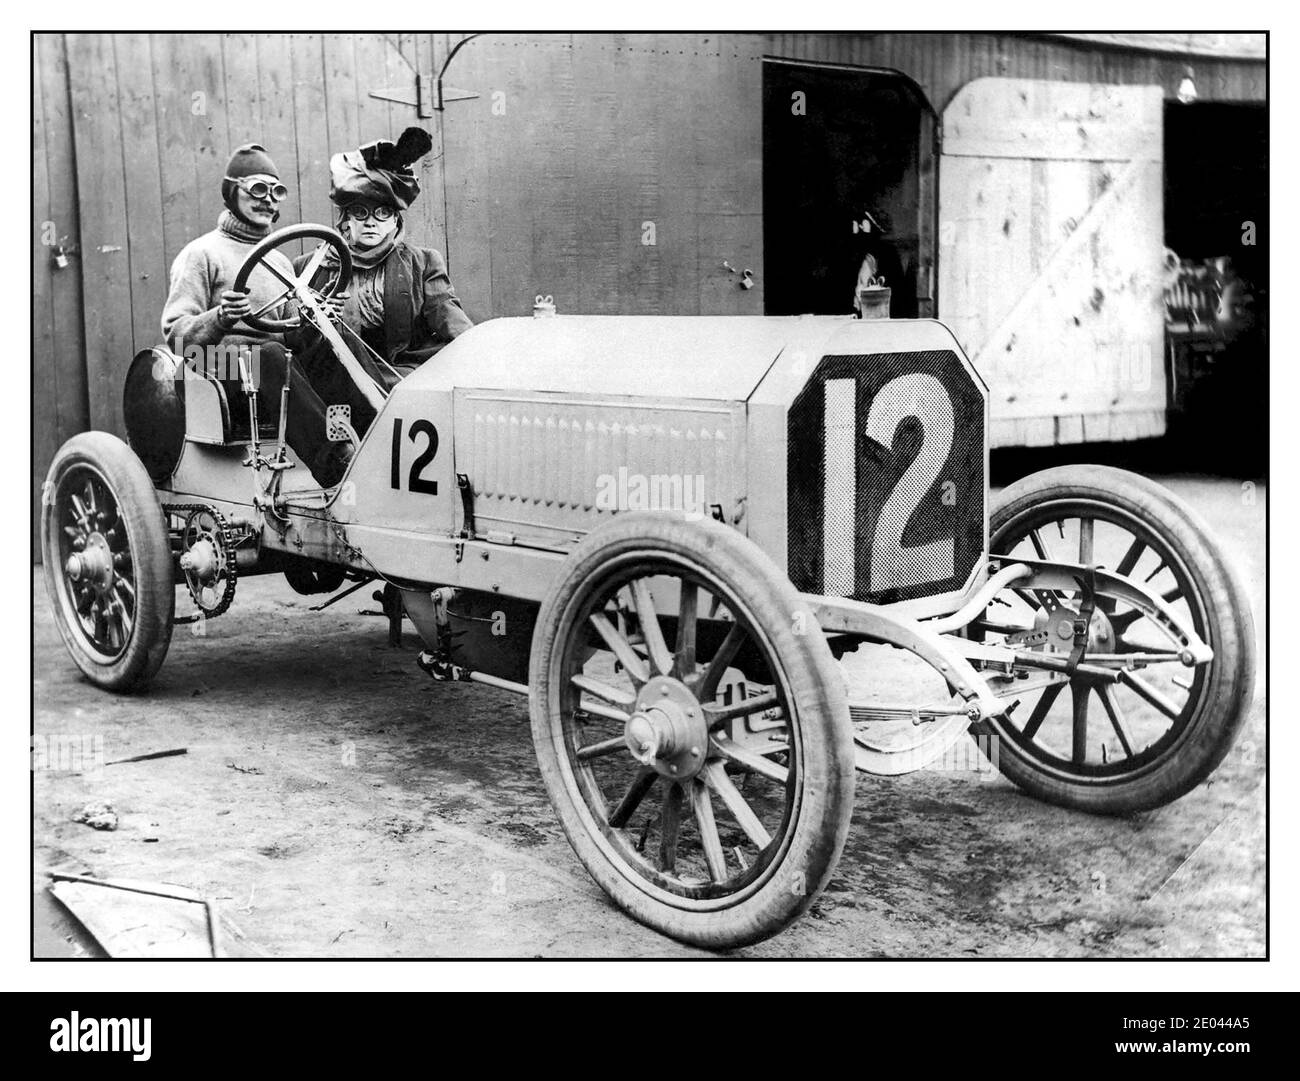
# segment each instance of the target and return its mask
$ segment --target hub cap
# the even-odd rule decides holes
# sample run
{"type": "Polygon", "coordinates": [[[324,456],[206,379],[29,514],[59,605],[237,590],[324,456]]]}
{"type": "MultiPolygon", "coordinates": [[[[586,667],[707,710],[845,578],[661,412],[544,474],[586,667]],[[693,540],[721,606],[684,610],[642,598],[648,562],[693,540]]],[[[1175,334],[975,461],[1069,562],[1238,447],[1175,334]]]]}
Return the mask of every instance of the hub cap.
{"type": "Polygon", "coordinates": [[[634,759],[664,776],[680,781],[694,776],[705,763],[709,735],[704,712],[694,694],[682,683],[672,678],[656,677],[648,682],[638,694],[634,710],[625,725],[624,740],[634,759]]]}

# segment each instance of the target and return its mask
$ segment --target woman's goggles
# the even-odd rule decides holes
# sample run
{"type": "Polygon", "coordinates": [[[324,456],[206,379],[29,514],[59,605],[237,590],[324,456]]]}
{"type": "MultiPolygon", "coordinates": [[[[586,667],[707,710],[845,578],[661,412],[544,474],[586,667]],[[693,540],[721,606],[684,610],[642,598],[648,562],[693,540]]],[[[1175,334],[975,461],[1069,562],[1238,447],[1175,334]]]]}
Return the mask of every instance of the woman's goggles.
{"type": "Polygon", "coordinates": [[[289,193],[287,187],[280,182],[272,185],[260,180],[252,181],[242,178],[225,177],[225,179],[235,184],[253,199],[269,199],[275,202],[280,202],[287,198],[289,193]]]}
{"type": "Polygon", "coordinates": [[[373,207],[358,203],[352,203],[343,208],[343,214],[346,219],[356,221],[363,221],[370,217],[380,222],[391,220],[396,212],[393,207],[382,204],[373,207]]]}

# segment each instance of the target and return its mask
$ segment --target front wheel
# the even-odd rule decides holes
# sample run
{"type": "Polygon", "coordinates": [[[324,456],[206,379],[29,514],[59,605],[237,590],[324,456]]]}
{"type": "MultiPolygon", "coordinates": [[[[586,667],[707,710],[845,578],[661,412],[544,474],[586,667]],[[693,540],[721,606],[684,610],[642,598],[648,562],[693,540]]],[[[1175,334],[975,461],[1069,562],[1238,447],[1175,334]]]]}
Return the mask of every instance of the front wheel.
{"type": "Polygon", "coordinates": [[[111,691],[128,691],[146,684],[161,666],[170,644],[175,594],[171,552],[163,512],[145,467],[125,443],[106,432],[88,432],[76,436],[62,446],[51,464],[43,490],[41,522],[43,573],[59,632],[75,663],[92,682],[111,691]]]}
{"type": "MultiPolygon", "coordinates": [[[[1145,614],[1117,599],[1099,596],[1089,629],[1087,655],[1101,653],[1129,663],[1121,683],[1033,672],[1028,680],[1011,681],[1004,697],[1017,703],[1012,711],[973,728],[974,734],[996,737],[999,769],[1023,790],[1050,802],[1095,813],[1116,814],[1152,809],[1175,800],[1206,779],[1227,754],[1252,702],[1255,661],[1254,628],[1245,592],[1199,516],[1163,486],[1121,469],[1096,466],[1067,466],[1038,472],[1006,488],[990,516],[990,552],[1008,558],[1024,557],[1100,566],[1150,588],[1213,649],[1210,663],[1187,669],[1145,614]]],[[[1053,621],[1046,607],[1079,612],[1080,593],[1063,591],[1050,595],[1014,588],[1004,591],[973,629],[987,641],[1050,649],[1041,630],[1053,621]]]]}
{"type": "Polygon", "coordinates": [[[614,901],[639,921],[679,940],[714,949],[743,946],[772,936],[806,910],[831,876],[846,838],[854,794],[853,744],[846,700],[824,635],[788,581],[752,543],[727,526],[650,513],[627,513],[596,530],[570,555],[541,608],[531,654],[531,711],[533,736],[543,777],[563,827],[581,861],[614,901]]]}

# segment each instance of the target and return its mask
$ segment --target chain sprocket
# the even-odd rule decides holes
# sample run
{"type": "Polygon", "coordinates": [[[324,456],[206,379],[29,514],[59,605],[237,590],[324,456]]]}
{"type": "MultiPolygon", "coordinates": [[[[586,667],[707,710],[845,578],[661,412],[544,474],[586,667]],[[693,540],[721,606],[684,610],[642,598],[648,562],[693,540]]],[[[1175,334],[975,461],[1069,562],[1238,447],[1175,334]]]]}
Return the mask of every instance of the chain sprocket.
{"type": "Polygon", "coordinates": [[[209,582],[202,582],[193,571],[182,569],[182,574],[191,599],[199,611],[193,615],[175,618],[174,622],[180,624],[215,618],[225,613],[233,603],[238,579],[235,549],[239,539],[238,531],[214,508],[205,504],[167,504],[162,508],[168,516],[185,517],[181,532],[181,551],[183,556],[197,544],[205,541],[210,545],[216,565],[216,572],[209,582]],[[214,602],[204,601],[205,592],[216,589],[223,581],[224,587],[214,602]]]}

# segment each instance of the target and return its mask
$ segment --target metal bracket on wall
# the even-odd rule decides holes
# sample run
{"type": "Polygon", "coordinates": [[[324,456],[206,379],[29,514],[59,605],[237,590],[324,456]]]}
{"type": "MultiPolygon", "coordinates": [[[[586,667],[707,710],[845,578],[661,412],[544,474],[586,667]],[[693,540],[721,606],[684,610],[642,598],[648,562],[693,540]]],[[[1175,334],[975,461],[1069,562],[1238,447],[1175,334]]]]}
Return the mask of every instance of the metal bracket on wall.
{"type": "Polygon", "coordinates": [[[448,101],[466,100],[478,98],[480,94],[473,91],[449,87],[438,87],[435,81],[416,73],[413,87],[397,87],[376,89],[369,92],[369,97],[414,107],[418,119],[430,119],[436,111],[441,111],[448,101]],[[430,83],[434,91],[430,94],[430,83]]]}
{"type": "Polygon", "coordinates": [[[427,119],[433,117],[433,106],[429,98],[427,85],[421,75],[417,73],[414,78],[414,87],[395,87],[376,89],[369,92],[371,98],[412,106],[416,109],[417,119],[427,119]]]}

